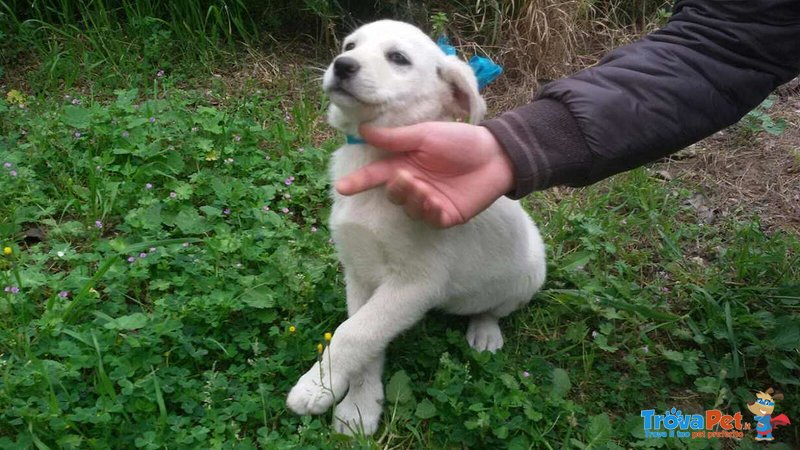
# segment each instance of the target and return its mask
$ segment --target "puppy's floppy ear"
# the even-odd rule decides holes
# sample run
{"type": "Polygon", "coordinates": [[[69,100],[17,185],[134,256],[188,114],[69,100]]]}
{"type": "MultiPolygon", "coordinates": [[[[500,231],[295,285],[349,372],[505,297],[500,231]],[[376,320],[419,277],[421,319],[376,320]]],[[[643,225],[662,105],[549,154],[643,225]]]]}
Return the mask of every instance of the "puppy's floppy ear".
{"type": "Polygon", "coordinates": [[[450,86],[452,90],[452,101],[446,105],[449,112],[458,117],[464,117],[469,116],[470,123],[476,124],[482,120],[486,111],[486,105],[484,100],[479,93],[477,80],[470,66],[454,56],[443,56],[440,60],[437,70],[438,76],[450,86]]]}

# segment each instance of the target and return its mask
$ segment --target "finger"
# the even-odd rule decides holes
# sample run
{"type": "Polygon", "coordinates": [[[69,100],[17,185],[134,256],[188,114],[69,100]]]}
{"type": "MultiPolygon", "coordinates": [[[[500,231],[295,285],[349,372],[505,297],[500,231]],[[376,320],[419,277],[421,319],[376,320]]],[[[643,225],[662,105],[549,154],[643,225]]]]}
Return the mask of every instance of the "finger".
{"type": "Polygon", "coordinates": [[[436,199],[436,204],[435,209],[430,213],[435,216],[431,219],[434,220],[439,228],[448,228],[465,223],[466,221],[461,213],[451,204],[447,203],[443,203],[441,199],[436,199]]]}
{"type": "Polygon", "coordinates": [[[420,180],[412,179],[408,191],[408,195],[404,207],[406,214],[413,219],[417,220],[424,218],[425,214],[426,206],[431,198],[432,190],[426,183],[420,180]]]}
{"type": "Polygon", "coordinates": [[[445,229],[460,224],[458,217],[450,214],[441,199],[435,198],[430,198],[425,205],[423,215],[423,220],[435,227],[445,229]]]}
{"type": "Polygon", "coordinates": [[[387,184],[386,188],[387,192],[387,196],[391,202],[397,205],[401,205],[405,204],[412,189],[411,181],[413,178],[406,170],[398,169],[395,174],[395,175],[387,184]]]}
{"type": "Polygon", "coordinates": [[[441,215],[442,211],[441,203],[435,198],[428,198],[423,205],[422,219],[426,222],[433,226],[438,227],[442,227],[441,215]]]}
{"type": "Polygon", "coordinates": [[[359,126],[359,132],[364,139],[370,144],[382,149],[395,152],[406,152],[420,149],[425,137],[428,133],[429,128],[427,123],[420,123],[408,126],[395,128],[388,128],[372,127],[365,125],[359,126]]]}
{"type": "Polygon", "coordinates": [[[434,187],[419,179],[413,178],[407,190],[407,196],[405,202],[405,211],[411,217],[417,219],[422,219],[434,227],[443,227],[445,224],[441,215],[445,201],[441,199],[441,195],[434,187]]]}
{"type": "Polygon", "coordinates": [[[395,171],[395,161],[392,159],[384,159],[368,165],[345,177],[336,182],[335,187],[338,192],[343,195],[353,195],[376,187],[386,183],[391,178],[395,171]]]}
{"type": "Polygon", "coordinates": [[[442,210],[439,218],[440,228],[448,228],[465,223],[465,221],[461,215],[456,213],[451,213],[446,210],[442,210]]]}

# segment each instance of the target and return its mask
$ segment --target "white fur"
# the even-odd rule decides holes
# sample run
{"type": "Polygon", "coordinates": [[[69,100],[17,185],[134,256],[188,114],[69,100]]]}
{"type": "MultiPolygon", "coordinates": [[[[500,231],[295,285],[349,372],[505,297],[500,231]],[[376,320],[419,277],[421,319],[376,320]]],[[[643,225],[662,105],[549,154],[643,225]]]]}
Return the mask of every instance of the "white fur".
{"type": "MultiPolygon", "coordinates": [[[[494,352],[504,344],[498,320],[529,302],[545,280],[545,250],[538,230],[518,202],[503,197],[466,224],[441,231],[409,218],[401,208],[388,201],[384,187],[345,198],[334,191],[330,226],[344,270],[349,318],[337,328],[319,363],[301,377],[288,396],[287,407],[299,414],[321,414],[348,393],[334,411],[336,431],[349,434],[358,433],[373,434],[377,429],[384,399],[381,378],[385,349],[392,339],[418,322],[429,310],[440,309],[450,313],[473,316],[467,331],[467,342],[477,350],[494,352]]],[[[344,84],[334,76],[331,64],[322,83],[331,98],[329,123],[348,134],[356,134],[359,123],[398,126],[433,120],[450,120],[467,113],[474,124],[483,117],[485,105],[477,90],[477,81],[468,66],[453,56],[446,56],[425,34],[412,25],[393,21],[380,21],[363,26],[345,39],[344,44],[355,42],[356,47],[341,54],[355,59],[362,65],[357,74],[344,84]],[[386,59],[387,51],[401,50],[413,64],[399,67],[386,59]]],[[[345,145],[335,152],[330,171],[334,182],[371,162],[387,157],[386,152],[366,144],[345,145]]]]}

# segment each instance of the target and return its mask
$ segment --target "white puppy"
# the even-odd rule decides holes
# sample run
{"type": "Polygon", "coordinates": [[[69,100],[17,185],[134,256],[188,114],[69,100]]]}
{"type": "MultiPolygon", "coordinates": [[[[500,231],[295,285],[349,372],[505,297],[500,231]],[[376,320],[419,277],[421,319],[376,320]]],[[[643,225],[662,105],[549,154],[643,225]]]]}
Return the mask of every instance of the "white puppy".
{"type": "MultiPolygon", "coordinates": [[[[401,208],[391,203],[381,187],[347,198],[334,192],[330,227],[344,268],[349,319],[339,326],[319,362],[303,375],[288,395],[287,406],[297,414],[321,414],[343,397],[334,412],[335,429],[344,433],[374,433],[378,426],[383,400],[382,374],[385,349],[392,339],[419,321],[431,309],[472,316],[467,332],[468,343],[478,351],[495,351],[504,345],[498,320],[527,303],[545,280],[545,250],[538,230],[518,202],[503,197],[465,225],[443,230],[410,219],[401,208]]],[[[405,23],[385,20],[363,25],[344,40],[343,51],[325,72],[323,87],[330,97],[329,124],[348,134],[356,136],[359,123],[398,127],[430,120],[450,120],[468,115],[473,124],[481,120],[486,106],[478,91],[476,79],[468,65],[453,56],[448,56],[418,28],[405,23]]],[[[372,162],[385,158],[387,153],[368,144],[346,144],[335,152],[330,172],[335,181],[372,162]]]]}

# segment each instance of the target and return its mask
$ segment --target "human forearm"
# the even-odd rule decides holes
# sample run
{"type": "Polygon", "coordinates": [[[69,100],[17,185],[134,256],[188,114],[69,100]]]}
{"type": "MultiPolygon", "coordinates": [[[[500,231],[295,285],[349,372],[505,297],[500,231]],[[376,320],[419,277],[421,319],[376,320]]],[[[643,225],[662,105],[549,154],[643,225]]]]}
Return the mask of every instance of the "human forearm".
{"type": "Polygon", "coordinates": [[[558,184],[585,185],[664,156],[736,122],[780,84],[793,78],[800,69],[800,9],[793,0],[779,1],[721,2],[678,1],[674,15],[667,26],[639,41],[611,52],[596,66],[544,86],[533,103],[484,123],[507,150],[514,164],[517,177],[516,188],[511,195],[517,197],[558,184]]]}

